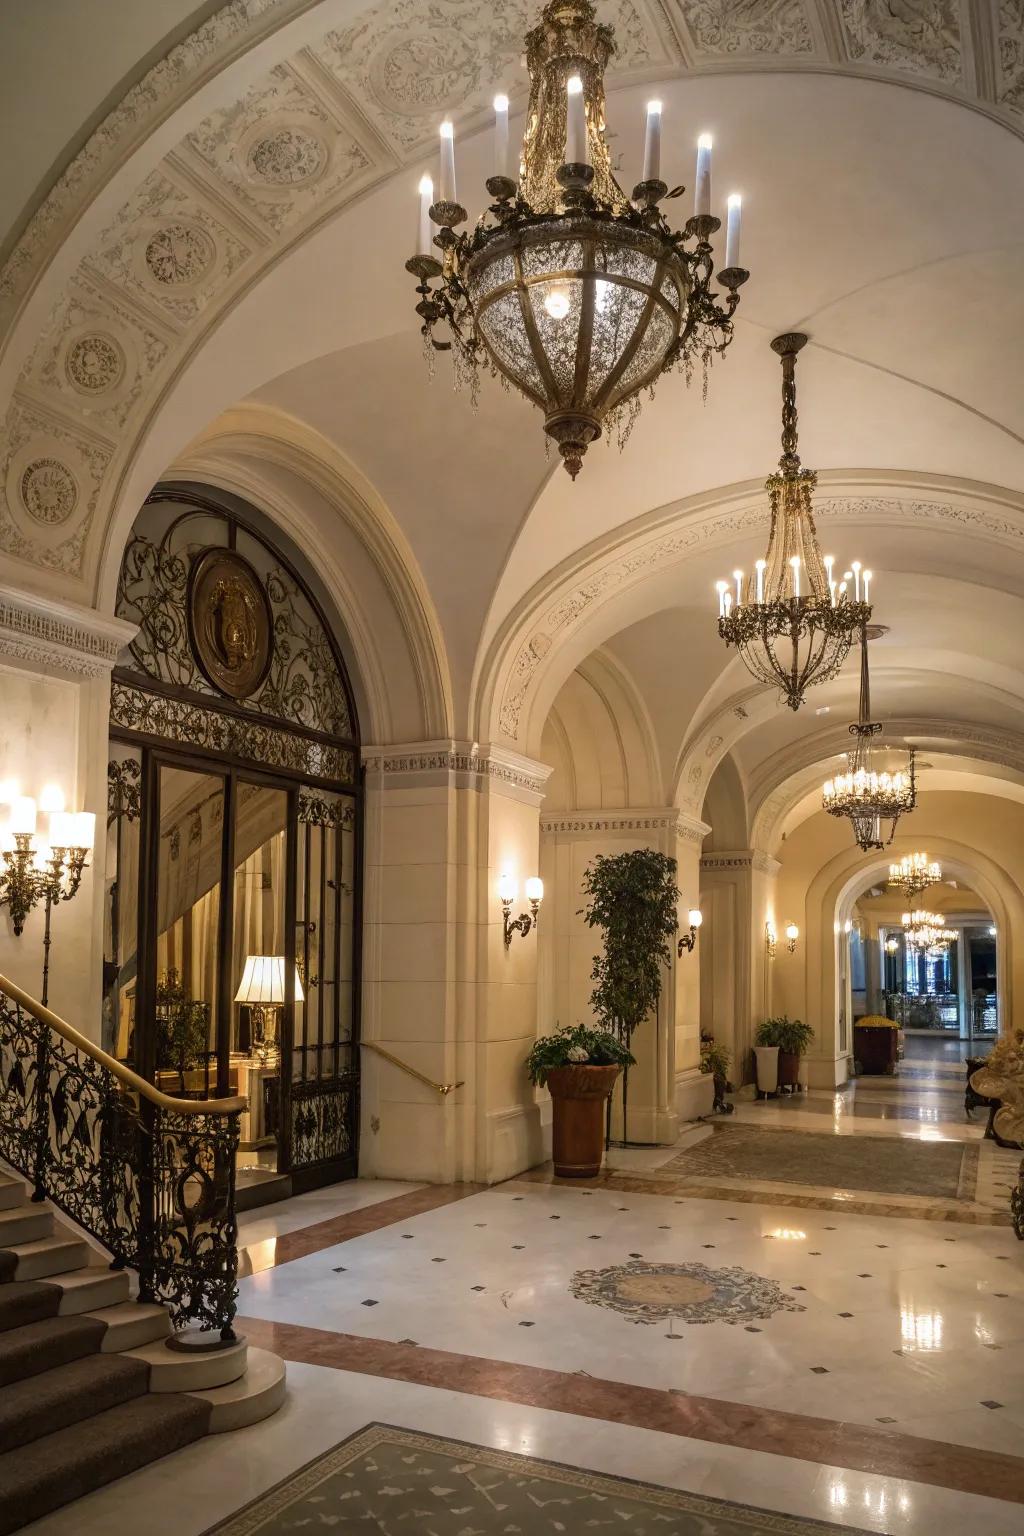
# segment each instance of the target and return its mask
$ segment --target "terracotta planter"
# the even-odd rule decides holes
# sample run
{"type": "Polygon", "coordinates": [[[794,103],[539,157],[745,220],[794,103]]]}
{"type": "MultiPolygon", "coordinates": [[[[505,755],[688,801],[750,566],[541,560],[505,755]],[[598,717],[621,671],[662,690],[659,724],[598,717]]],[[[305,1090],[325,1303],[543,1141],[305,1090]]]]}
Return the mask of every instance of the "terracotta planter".
{"type": "Polygon", "coordinates": [[[599,1173],[603,1159],[605,1128],[605,1106],[621,1070],[619,1066],[570,1065],[550,1070],[546,1084],[553,1102],[553,1154],[554,1171],[557,1177],[594,1177],[599,1173]]]}
{"type": "Polygon", "coordinates": [[[787,1051],[780,1048],[778,1062],[778,1082],[779,1086],[797,1087],[799,1082],[800,1053],[787,1051]]]}

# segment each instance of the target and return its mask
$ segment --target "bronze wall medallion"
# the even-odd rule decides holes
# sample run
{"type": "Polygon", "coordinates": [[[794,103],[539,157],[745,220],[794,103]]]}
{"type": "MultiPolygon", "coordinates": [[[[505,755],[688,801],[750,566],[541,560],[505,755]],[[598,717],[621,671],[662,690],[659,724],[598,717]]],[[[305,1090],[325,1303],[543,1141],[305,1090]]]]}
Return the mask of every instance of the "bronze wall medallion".
{"type": "Polygon", "coordinates": [[[189,637],[198,663],[206,679],[219,691],[236,700],[252,696],[265,679],[271,660],[273,632],[272,615],[268,595],[255,570],[241,555],[221,548],[209,548],[195,557],[190,572],[188,595],[189,637]]]}

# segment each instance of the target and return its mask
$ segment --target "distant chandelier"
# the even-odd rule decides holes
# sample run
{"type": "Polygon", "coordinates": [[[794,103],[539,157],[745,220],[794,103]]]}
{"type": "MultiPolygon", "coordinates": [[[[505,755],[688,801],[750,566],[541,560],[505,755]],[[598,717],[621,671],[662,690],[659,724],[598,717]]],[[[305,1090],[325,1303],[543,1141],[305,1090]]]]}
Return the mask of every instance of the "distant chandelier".
{"type": "Polygon", "coordinates": [[[736,645],[745,664],[756,679],[779,688],[791,710],[800,708],[806,688],[834,677],[839,670],[860,627],[871,617],[869,602],[871,575],[856,560],[838,581],[833,574],[834,558],[820,553],[811,503],[816,473],[802,468],[797,450],[796,357],[809,338],[802,333],[789,333],[775,338],[770,345],[781,358],[783,370],[782,451],[778,471],[766,480],[771,518],[767,557],[755,562],[755,575],[745,579],[742,570],[733,571],[734,591],[726,581],[718,581],[719,633],[728,646],[736,645]]]}
{"type": "Polygon", "coordinates": [[[729,197],[725,267],[715,275],[710,238],[722,225],[711,212],[710,139],[702,135],[698,148],[694,212],[682,232],[674,232],[657,205],[665,196],[678,197],[660,177],[661,102],[648,103],[643,177],[628,198],[613,176],[605,127],[604,71],[615,49],[612,27],[597,22],[590,0],[550,0],[525,42],[531,87],[518,181],[509,174],[508,98],[495,98],[495,170],[485,185],[494,201],[470,233],[455,233],[468,214],[457,198],[452,123],[441,124],[440,183],[436,202],[429,177],[421,181],[417,252],[405,265],[419,279],[417,312],[427,347],[453,353],[457,383],[465,376],[474,390],[479,371],[488,369],[540,407],[569,474],[575,479],[589,444],[616,425],[621,447],[640,408],[639,393],[677,364],[690,377],[695,361],[707,366],[731,342],[739,289],[750,275],[738,265],[740,198],[729,197]],[[439,323],[448,331],[443,341],[433,334],[439,323]],[[729,297],[712,292],[712,277],[729,297]]]}
{"type": "Polygon", "coordinates": [[[903,913],[902,920],[906,944],[911,948],[928,952],[941,951],[957,939],[958,935],[957,930],[944,925],[941,915],[936,913],[923,911],[911,911],[903,913]]]}
{"type": "Polygon", "coordinates": [[[823,785],[823,809],[831,815],[847,817],[851,821],[857,846],[863,851],[883,847],[892,841],[900,817],[914,809],[916,802],[915,751],[910,748],[907,772],[878,771],[873,765],[872,739],[882,731],[882,725],[870,721],[870,691],[867,644],[867,623],[863,622],[861,628],[861,665],[859,718],[849,729],[856,739],[854,750],[848,756],[848,771],[834,776],[823,785]],[[883,836],[882,823],[891,822],[888,837],[883,836]]]}
{"type": "Polygon", "coordinates": [[[888,883],[890,887],[902,891],[911,899],[932,885],[942,881],[942,872],[940,864],[930,860],[924,851],[906,855],[897,863],[890,863],[888,883]]]}

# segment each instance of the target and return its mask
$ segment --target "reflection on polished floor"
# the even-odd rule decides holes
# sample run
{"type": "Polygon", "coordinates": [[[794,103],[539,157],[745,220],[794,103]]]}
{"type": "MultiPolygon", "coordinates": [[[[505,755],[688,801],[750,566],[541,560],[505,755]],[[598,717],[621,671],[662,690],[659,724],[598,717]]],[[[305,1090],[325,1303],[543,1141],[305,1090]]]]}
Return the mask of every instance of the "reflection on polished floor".
{"type": "MultiPolygon", "coordinates": [[[[144,1507],[150,1536],[194,1536],[348,1436],[375,1421],[815,1519],[843,1528],[909,1536],[944,1528],[1000,1536],[1020,1531],[1024,1491],[1024,1250],[993,1208],[988,1220],[926,1220],[839,1200],[803,1206],[748,1189],[743,1199],[682,1194],[657,1171],[679,1148],[615,1153],[610,1170],[591,1185],[556,1184],[544,1170],[493,1188],[355,1182],[292,1199],[242,1218],[241,1329],[288,1358],[292,1398],[278,1417],[215,1448],[200,1445],[114,1485],[36,1527],[39,1536],[90,1536],[130,1527],[144,1507]]],[[[956,1139],[977,1147],[983,1125],[966,1123],[960,1098],[960,1119],[884,1119],[834,1114],[836,1134],[889,1138],[895,1158],[902,1140],[956,1139]]],[[[825,1122],[796,1102],[740,1106],[738,1123],[825,1122]]],[[[836,1095],[841,1104],[890,1092],[908,1101],[947,1094],[945,1082],[880,1089],[876,1080],[836,1095]]]]}

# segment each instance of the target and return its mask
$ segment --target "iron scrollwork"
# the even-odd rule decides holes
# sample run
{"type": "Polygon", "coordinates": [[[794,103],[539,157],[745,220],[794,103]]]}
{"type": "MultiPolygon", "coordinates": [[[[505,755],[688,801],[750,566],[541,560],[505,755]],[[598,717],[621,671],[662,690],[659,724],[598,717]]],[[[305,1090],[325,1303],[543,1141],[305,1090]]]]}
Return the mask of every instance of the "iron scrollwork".
{"type": "Polygon", "coordinates": [[[352,1155],[355,1144],[355,1125],[358,1096],[358,1074],[351,1073],[336,1079],[295,1082],[292,1088],[292,1166],[302,1166],[352,1155]]]}
{"type": "Polygon", "coordinates": [[[108,791],[107,806],[108,826],[120,818],[130,821],[137,821],[141,814],[141,763],[135,758],[113,759],[108,764],[108,791]]]}
{"type": "Polygon", "coordinates": [[[232,1340],[237,1292],[237,1224],[235,1210],[235,1165],[241,1113],[188,1115],[142,1100],[103,1064],[71,1043],[0,992],[0,1156],[33,1183],[35,1199],[48,1198],[105,1247],[117,1268],[131,1267],[139,1272],[139,1298],[165,1302],[177,1328],[194,1321],[203,1329],[219,1329],[222,1339],[232,1340]]]}

